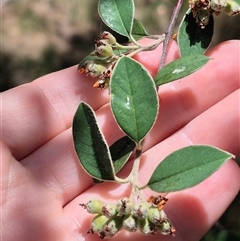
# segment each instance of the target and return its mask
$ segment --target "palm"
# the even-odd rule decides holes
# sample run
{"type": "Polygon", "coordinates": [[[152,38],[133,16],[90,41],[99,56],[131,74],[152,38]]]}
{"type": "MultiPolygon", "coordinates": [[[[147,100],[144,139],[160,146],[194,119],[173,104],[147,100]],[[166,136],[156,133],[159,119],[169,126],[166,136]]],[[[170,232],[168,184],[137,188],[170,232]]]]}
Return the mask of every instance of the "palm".
{"type": "MultiPolygon", "coordinates": [[[[91,179],[81,168],[74,152],[71,134],[71,126],[73,115],[78,105],[81,100],[88,102],[96,111],[99,122],[110,144],[122,135],[121,131],[117,127],[112,117],[107,102],[109,97],[107,92],[91,89],[92,81],[79,76],[74,67],[39,79],[30,84],[24,85],[6,92],[2,94],[3,105],[2,154],[2,180],[3,240],[25,240],[100,240],[96,235],[86,234],[88,229],[91,216],[78,205],[94,197],[100,197],[111,201],[128,194],[129,189],[127,185],[120,186],[114,183],[104,183],[93,186],[91,179]]],[[[214,59],[204,68],[191,76],[179,81],[160,88],[161,104],[161,114],[155,126],[145,144],[145,151],[140,172],[141,182],[145,183],[154,169],[162,158],[174,150],[189,144],[208,144],[217,146],[235,154],[239,154],[238,109],[236,102],[239,95],[239,70],[238,61],[230,61],[238,58],[239,41],[232,41],[219,46],[209,53],[214,59]]],[[[169,194],[169,200],[165,209],[177,230],[175,240],[198,240],[219,217],[233,199],[239,190],[239,168],[233,161],[229,161],[225,166],[208,179],[196,187],[177,193],[169,194]]],[[[156,53],[139,55],[139,59],[153,72],[157,70],[152,60],[160,54],[156,53]]],[[[136,231],[131,237],[139,240],[158,240],[157,236],[145,236],[136,231]]],[[[128,236],[128,232],[122,232],[111,240],[125,240],[128,236]]],[[[172,46],[172,51],[169,55],[169,60],[173,60],[176,47],[172,46]]],[[[162,240],[172,240],[172,237],[162,237],[162,240]]],[[[121,172],[121,176],[128,171],[127,167],[121,172]]]]}

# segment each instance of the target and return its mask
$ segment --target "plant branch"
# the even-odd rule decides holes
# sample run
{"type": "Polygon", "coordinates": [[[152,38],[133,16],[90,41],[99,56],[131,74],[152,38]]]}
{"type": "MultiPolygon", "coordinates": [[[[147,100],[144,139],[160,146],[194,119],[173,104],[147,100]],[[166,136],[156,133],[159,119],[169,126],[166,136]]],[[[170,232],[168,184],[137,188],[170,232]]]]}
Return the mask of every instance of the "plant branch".
{"type": "Polygon", "coordinates": [[[157,48],[164,40],[166,35],[164,34],[163,34],[159,36],[157,40],[148,44],[144,45],[142,45],[138,44],[138,46],[139,48],[127,55],[130,57],[132,57],[136,54],[142,51],[151,51],[157,48]]]}
{"type": "Polygon", "coordinates": [[[172,15],[170,21],[170,23],[166,32],[166,37],[163,43],[163,50],[160,62],[159,69],[159,70],[164,66],[166,58],[169,45],[171,37],[172,37],[173,32],[176,21],[183,2],[183,0],[178,0],[177,6],[175,7],[172,15]]]}

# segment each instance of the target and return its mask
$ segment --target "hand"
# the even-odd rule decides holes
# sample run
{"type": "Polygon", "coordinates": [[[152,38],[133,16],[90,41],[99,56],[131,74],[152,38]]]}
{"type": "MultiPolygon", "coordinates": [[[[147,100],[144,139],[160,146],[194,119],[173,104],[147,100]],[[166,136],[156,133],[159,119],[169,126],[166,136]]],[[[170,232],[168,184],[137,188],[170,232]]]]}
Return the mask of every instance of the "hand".
{"type": "MultiPolygon", "coordinates": [[[[32,82],[7,91],[1,94],[2,106],[1,184],[2,236],[3,240],[14,241],[40,241],[99,240],[97,235],[87,234],[90,220],[93,216],[87,213],[79,204],[84,203],[93,198],[105,199],[111,202],[129,194],[130,189],[128,185],[121,185],[106,182],[93,186],[91,177],[87,175],[81,167],[74,151],[71,130],[73,116],[80,102],[84,101],[90,104],[96,112],[101,127],[110,145],[122,135],[112,116],[108,102],[109,98],[108,90],[104,91],[91,88],[95,80],[82,76],[77,71],[75,66],[43,77],[32,82]]],[[[162,159],[173,151],[182,147],[193,144],[205,144],[217,146],[236,155],[240,154],[239,137],[239,41],[231,41],[220,44],[206,53],[212,58],[207,65],[192,75],[161,87],[158,92],[161,99],[161,112],[155,126],[145,142],[145,150],[140,170],[141,184],[146,183],[154,169],[162,159]]],[[[184,241],[199,240],[204,234],[218,219],[238,193],[240,185],[239,174],[239,167],[234,161],[230,160],[208,179],[195,187],[179,192],[172,193],[168,195],[169,200],[164,207],[165,211],[176,229],[176,237],[158,235],[146,236],[139,232],[131,233],[122,231],[111,240],[160,240],[167,240],[184,241]]],[[[158,60],[161,53],[161,46],[156,51],[141,53],[137,58],[153,73],[157,71],[158,60]]],[[[173,41],[167,60],[171,61],[178,56],[177,45],[173,41]]],[[[119,175],[125,175],[129,170],[128,164],[119,175]]],[[[146,196],[150,195],[150,191],[146,189],[146,196]]]]}

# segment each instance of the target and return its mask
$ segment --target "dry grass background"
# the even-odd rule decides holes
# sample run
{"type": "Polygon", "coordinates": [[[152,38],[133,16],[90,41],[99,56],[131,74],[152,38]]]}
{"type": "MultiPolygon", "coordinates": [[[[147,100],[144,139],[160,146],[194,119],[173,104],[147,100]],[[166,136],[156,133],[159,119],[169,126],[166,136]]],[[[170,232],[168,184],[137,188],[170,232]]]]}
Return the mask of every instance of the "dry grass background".
{"type": "MultiPolygon", "coordinates": [[[[2,19],[1,28],[1,59],[0,68],[1,72],[0,89],[2,91],[33,80],[38,77],[76,64],[92,50],[96,35],[102,30],[106,30],[106,26],[101,22],[97,12],[97,0],[70,0],[66,1],[56,0],[10,0],[4,3],[1,10],[2,19]]],[[[177,1],[161,0],[136,0],[136,18],[142,21],[149,33],[154,34],[162,33],[166,30],[169,19],[173,9],[177,1]]],[[[232,39],[240,39],[240,16],[233,18],[227,17],[223,14],[219,17],[215,18],[216,24],[212,46],[222,41],[232,39]]],[[[240,236],[240,224],[239,211],[240,197],[238,196],[220,220],[222,226],[216,225],[203,239],[204,241],[209,240],[215,240],[216,235],[221,230],[232,230],[240,236]]],[[[188,6],[187,0],[186,0],[179,17],[177,27],[188,6]]],[[[120,42],[125,40],[120,38],[120,42]]]]}

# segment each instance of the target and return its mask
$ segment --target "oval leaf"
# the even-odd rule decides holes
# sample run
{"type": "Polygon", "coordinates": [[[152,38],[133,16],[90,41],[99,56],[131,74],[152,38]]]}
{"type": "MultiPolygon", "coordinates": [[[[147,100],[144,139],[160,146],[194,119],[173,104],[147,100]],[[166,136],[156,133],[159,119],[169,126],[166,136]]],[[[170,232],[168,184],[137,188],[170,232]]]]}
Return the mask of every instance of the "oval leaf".
{"type": "Polygon", "coordinates": [[[93,177],[100,180],[114,180],[115,176],[109,149],[103,136],[98,126],[95,115],[91,107],[85,103],[83,101],[79,106],[74,116],[72,130],[73,134],[74,146],[78,157],[81,164],[85,170],[87,172],[93,177]]]}
{"type": "Polygon", "coordinates": [[[228,160],[233,157],[233,155],[219,149],[209,146],[189,146],[176,151],[172,153],[163,160],[158,166],[153,173],[147,185],[151,190],[159,192],[170,192],[182,190],[196,185],[198,184],[207,178],[217,170],[228,160]]]}
{"type": "Polygon", "coordinates": [[[134,4],[133,0],[100,0],[99,3],[98,8],[99,14],[103,22],[112,29],[120,34],[124,36],[129,37],[132,29],[134,14],[134,4]]]}
{"type": "Polygon", "coordinates": [[[191,74],[199,69],[206,64],[209,60],[210,59],[206,56],[202,55],[190,55],[192,56],[187,56],[176,60],[163,67],[157,74],[154,78],[155,84],[158,86],[165,84],[178,79],[182,78],[191,74]]]}
{"type": "Polygon", "coordinates": [[[200,54],[200,55],[204,53],[210,44],[212,39],[213,33],[214,24],[213,21],[213,17],[211,14],[210,17],[209,22],[207,26],[203,29],[196,23],[196,19],[194,18],[192,13],[191,10],[188,10],[180,25],[178,33],[178,43],[180,51],[182,57],[184,56],[195,55],[200,54]]]}
{"type": "Polygon", "coordinates": [[[136,61],[128,57],[122,57],[117,63],[113,71],[110,82],[111,103],[111,107],[115,118],[117,122],[124,132],[133,140],[138,143],[145,137],[152,127],[155,121],[157,115],[158,109],[158,98],[156,90],[155,85],[152,78],[144,67],[136,61]]]}

